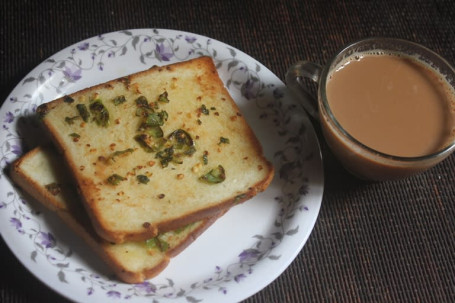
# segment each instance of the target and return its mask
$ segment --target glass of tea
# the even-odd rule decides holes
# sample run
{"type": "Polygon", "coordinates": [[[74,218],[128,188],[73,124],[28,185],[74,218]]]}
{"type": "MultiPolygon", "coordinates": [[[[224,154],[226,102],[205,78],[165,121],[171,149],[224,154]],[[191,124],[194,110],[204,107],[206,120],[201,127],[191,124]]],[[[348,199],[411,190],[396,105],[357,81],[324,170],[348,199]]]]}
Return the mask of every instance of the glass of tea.
{"type": "Polygon", "coordinates": [[[387,38],[371,38],[356,42],[344,48],[323,66],[307,61],[298,62],[290,67],[286,75],[286,84],[298,97],[308,114],[319,121],[326,141],[332,151],[346,169],[355,175],[363,179],[379,181],[402,178],[427,170],[446,158],[455,150],[455,70],[446,60],[427,48],[409,41],[387,38]],[[317,100],[310,98],[305,83],[305,78],[315,81],[318,85],[317,100]]]}

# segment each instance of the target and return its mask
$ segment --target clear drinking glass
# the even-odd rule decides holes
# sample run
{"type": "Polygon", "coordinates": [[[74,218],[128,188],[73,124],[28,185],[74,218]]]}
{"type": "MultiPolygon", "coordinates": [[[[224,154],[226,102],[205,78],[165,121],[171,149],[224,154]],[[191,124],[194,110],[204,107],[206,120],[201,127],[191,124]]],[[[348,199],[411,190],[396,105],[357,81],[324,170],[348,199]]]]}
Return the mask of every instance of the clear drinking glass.
{"type": "MultiPolygon", "coordinates": [[[[402,178],[427,170],[440,162],[450,155],[455,149],[455,122],[452,131],[453,135],[441,149],[436,152],[422,156],[412,157],[395,156],[383,153],[367,146],[355,139],[337,120],[330,108],[326,91],[328,76],[339,64],[354,54],[361,52],[389,52],[398,53],[410,56],[438,71],[442,75],[454,92],[455,90],[455,70],[446,60],[427,48],[415,43],[399,39],[385,38],[369,38],[351,44],[344,48],[323,66],[307,61],[298,62],[290,67],[286,75],[286,84],[298,97],[308,114],[320,122],[326,142],[332,151],[346,169],[355,175],[363,179],[379,181],[402,178]],[[312,97],[304,83],[305,78],[312,80],[318,84],[317,101],[312,97]]],[[[455,121],[455,105],[452,101],[451,108],[453,121],[455,121]]]]}

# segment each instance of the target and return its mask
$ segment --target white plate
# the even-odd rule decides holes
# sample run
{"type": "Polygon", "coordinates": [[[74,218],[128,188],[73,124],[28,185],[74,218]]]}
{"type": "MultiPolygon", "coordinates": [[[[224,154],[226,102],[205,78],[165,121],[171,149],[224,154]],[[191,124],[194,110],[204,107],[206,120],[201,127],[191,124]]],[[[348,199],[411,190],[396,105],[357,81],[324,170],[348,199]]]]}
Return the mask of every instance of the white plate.
{"type": "Polygon", "coordinates": [[[59,293],[77,302],[104,302],[115,298],[117,302],[237,302],[249,297],[266,286],[281,274],[299,253],[308,238],[317,218],[321,203],[323,190],[323,172],[319,147],[315,133],[306,116],[290,95],[282,81],[260,63],[237,49],[215,40],[191,33],[160,29],[138,29],[105,34],[82,41],[59,52],[36,67],[19,83],[5,101],[0,111],[2,127],[0,139],[1,172],[0,177],[0,230],[5,241],[17,258],[39,279],[59,293]],[[223,81],[262,143],[266,156],[275,164],[276,176],[267,191],[247,202],[232,209],[183,252],[172,260],[170,264],[159,276],[142,284],[133,285],[117,282],[109,270],[92,251],[52,214],[24,196],[13,187],[6,173],[9,164],[28,148],[21,133],[27,120],[20,118],[33,113],[38,105],[74,91],[151,67],[185,60],[203,55],[212,56],[223,81]]]}

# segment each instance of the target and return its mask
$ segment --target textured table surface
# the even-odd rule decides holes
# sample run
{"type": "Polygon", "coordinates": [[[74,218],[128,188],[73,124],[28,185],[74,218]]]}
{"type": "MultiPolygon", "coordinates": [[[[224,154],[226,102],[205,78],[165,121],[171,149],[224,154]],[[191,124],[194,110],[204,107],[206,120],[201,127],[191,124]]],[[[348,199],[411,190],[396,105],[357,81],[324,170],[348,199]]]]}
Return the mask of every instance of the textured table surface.
{"type": "MultiPolygon", "coordinates": [[[[316,1],[250,1],[246,0],[216,1],[45,1],[7,0],[0,3],[0,100],[4,101],[14,87],[31,69],[56,52],[79,41],[100,34],[124,29],[143,28],[165,28],[192,32],[213,38],[238,48],[262,63],[282,79],[287,68],[297,60],[306,59],[322,63],[329,59],[336,50],[349,42],[371,36],[399,37],[420,43],[439,53],[451,63],[455,64],[455,1],[316,1]]],[[[293,262],[275,281],[244,302],[455,302],[455,154],[434,168],[420,175],[400,181],[373,183],[359,181],[344,171],[323,143],[322,148],[324,160],[325,188],[320,214],[309,240],[293,262]]],[[[49,289],[24,268],[10,251],[4,242],[0,239],[0,303],[63,302],[67,300],[49,289]]]]}

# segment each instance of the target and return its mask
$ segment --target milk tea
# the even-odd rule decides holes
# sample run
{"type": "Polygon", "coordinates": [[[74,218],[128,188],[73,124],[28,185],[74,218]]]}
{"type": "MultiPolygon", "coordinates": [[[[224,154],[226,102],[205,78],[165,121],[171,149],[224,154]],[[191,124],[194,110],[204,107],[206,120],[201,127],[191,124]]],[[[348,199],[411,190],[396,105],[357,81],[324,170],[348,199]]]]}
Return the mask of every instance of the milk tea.
{"type": "Polygon", "coordinates": [[[358,54],[343,63],[330,74],[326,87],[327,99],[331,110],[335,118],[344,129],[354,138],[365,145],[380,152],[394,156],[413,157],[427,155],[441,150],[455,135],[455,123],[454,119],[455,97],[452,89],[438,73],[425,65],[409,57],[394,55],[358,54]]]}

